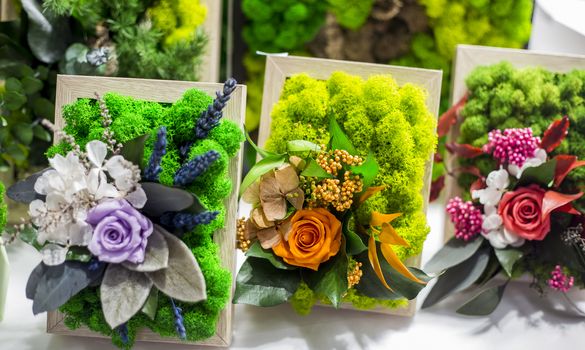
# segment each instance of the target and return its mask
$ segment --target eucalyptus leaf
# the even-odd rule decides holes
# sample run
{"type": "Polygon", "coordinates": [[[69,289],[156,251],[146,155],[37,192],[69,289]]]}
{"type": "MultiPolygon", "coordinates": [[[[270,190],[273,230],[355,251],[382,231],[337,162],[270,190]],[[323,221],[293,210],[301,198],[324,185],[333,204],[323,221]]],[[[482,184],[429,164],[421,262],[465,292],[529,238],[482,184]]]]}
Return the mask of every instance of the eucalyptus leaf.
{"type": "Polygon", "coordinates": [[[318,271],[314,271],[306,269],[302,270],[302,278],[313,291],[319,295],[326,296],[331,302],[333,306],[337,308],[341,305],[342,297],[347,293],[348,287],[347,270],[348,272],[348,258],[345,252],[345,241],[343,241],[338,254],[331,258],[326,262],[319,265],[318,271]]]}
{"type": "Polygon", "coordinates": [[[425,266],[424,269],[427,273],[439,273],[468,259],[475,254],[485,239],[479,235],[475,240],[468,242],[453,237],[435,254],[425,266]]]}
{"type": "Polygon", "coordinates": [[[168,268],[169,254],[169,250],[167,242],[165,238],[156,226],[153,230],[152,234],[149,236],[145,252],[145,257],[143,263],[137,264],[127,261],[121,263],[129,270],[141,272],[150,272],[168,268]]]}
{"type": "Polygon", "coordinates": [[[538,184],[544,187],[549,187],[552,183],[554,179],[555,175],[556,163],[556,159],[552,159],[536,167],[531,167],[527,168],[523,171],[521,176],[516,185],[516,188],[527,185],[532,184],[538,184]]]}
{"type": "Polygon", "coordinates": [[[314,159],[310,159],[307,164],[307,165],[303,171],[302,170],[301,176],[312,177],[319,178],[317,179],[329,178],[333,178],[333,175],[326,172],[314,159]]]}
{"type": "Polygon", "coordinates": [[[488,288],[483,290],[455,311],[460,314],[472,316],[485,316],[491,314],[498,306],[503,296],[506,287],[508,283],[507,282],[501,285],[488,288]]]}
{"type": "Polygon", "coordinates": [[[195,303],[207,299],[205,278],[192,252],[182,241],[159,226],[155,224],[155,230],[159,231],[165,238],[167,243],[169,252],[168,267],[161,270],[146,273],[158,289],[169,297],[186,302],[195,303]]]}
{"type": "Polygon", "coordinates": [[[513,272],[514,267],[517,261],[519,261],[523,256],[523,252],[517,249],[511,248],[505,249],[494,249],[495,254],[500,264],[508,276],[511,277],[513,272]]]}
{"type": "Polygon", "coordinates": [[[364,189],[370,187],[374,181],[379,171],[379,167],[374,155],[372,151],[370,151],[366,159],[362,165],[356,166],[351,166],[351,171],[355,174],[363,176],[363,185],[364,189]]]}
{"type": "Polygon", "coordinates": [[[36,138],[46,142],[50,142],[51,140],[51,134],[40,125],[38,124],[33,127],[34,138],[35,136],[36,138]]]}
{"type": "Polygon", "coordinates": [[[17,139],[22,143],[26,145],[28,145],[32,142],[34,134],[33,135],[33,130],[31,125],[26,123],[20,123],[15,125],[14,126],[14,132],[17,139]]]}
{"type": "Polygon", "coordinates": [[[27,102],[27,98],[26,97],[22,92],[14,91],[6,91],[3,96],[4,100],[4,106],[9,110],[14,111],[19,109],[27,102]]]}
{"type": "Polygon", "coordinates": [[[18,182],[7,189],[6,193],[9,198],[15,201],[22,203],[28,204],[36,199],[44,198],[35,192],[34,185],[38,178],[45,172],[51,168],[46,168],[28,177],[24,180],[18,182]]]}
{"type": "Polygon", "coordinates": [[[67,261],[62,264],[55,266],[45,266],[43,271],[34,288],[35,281],[30,282],[30,289],[36,289],[33,300],[33,312],[35,315],[43,312],[56,310],[65,303],[72,297],[88,286],[94,280],[102,276],[104,265],[100,265],[96,268],[90,268],[90,264],[73,261],[67,261]]]}
{"type": "Polygon", "coordinates": [[[34,115],[39,118],[43,118],[51,120],[54,118],[55,107],[53,103],[47,99],[43,97],[35,97],[32,102],[34,115]]]}
{"type": "Polygon", "coordinates": [[[329,124],[329,131],[331,136],[330,145],[330,149],[337,150],[345,150],[352,155],[356,155],[357,151],[347,136],[343,131],[337,122],[335,118],[331,117],[329,124]]]}
{"type": "Polygon", "coordinates": [[[202,206],[193,194],[179,188],[166,186],[159,183],[151,182],[144,182],[140,184],[146,194],[147,200],[142,210],[146,215],[154,217],[158,217],[167,212],[174,212],[186,210],[192,207],[197,201],[198,206],[202,206]]]}
{"type": "Polygon", "coordinates": [[[278,305],[287,302],[290,298],[297,290],[301,281],[299,270],[282,270],[278,269],[265,259],[250,257],[245,260],[238,273],[236,280],[236,288],[234,294],[233,303],[247,304],[264,307],[268,307],[278,305]]]}
{"type": "Polygon", "coordinates": [[[274,155],[272,156],[268,156],[261,160],[253,166],[243,180],[240,187],[240,191],[239,195],[241,196],[250,185],[251,185],[263,175],[272,170],[278,168],[284,164],[286,157],[285,155],[274,155]]]}
{"type": "Polygon", "coordinates": [[[485,249],[480,249],[472,257],[455,266],[448,269],[440,276],[422,304],[422,308],[427,308],[437,303],[450,295],[467,289],[479,279],[487,267],[489,260],[489,250],[485,249]]]}
{"type": "Polygon", "coordinates": [[[113,329],[126,322],[142,309],[150,294],[153,283],[144,273],[130,270],[119,264],[109,264],[100,287],[100,296],[103,314],[105,319],[109,326],[113,329]]]}
{"type": "Polygon", "coordinates": [[[41,263],[36,266],[33,270],[29,276],[26,286],[25,290],[27,299],[33,300],[40,280],[46,272],[48,266],[41,262],[41,263]]]}
{"type": "Polygon", "coordinates": [[[246,252],[246,256],[260,258],[268,260],[273,266],[279,269],[288,270],[293,270],[298,268],[287,264],[281,258],[277,256],[270,250],[263,249],[260,243],[256,240],[249,248],[246,252]]]}
{"type": "Polygon", "coordinates": [[[304,140],[294,140],[292,141],[288,141],[287,144],[287,150],[289,154],[295,153],[299,153],[304,154],[310,152],[320,152],[322,148],[318,145],[312,142],[304,140]]]}
{"type": "Polygon", "coordinates": [[[156,287],[152,287],[148,298],[143,306],[141,310],[141,312],[148,316],[151,320],[155,319],[158,308],[159,291],[156,287]]]}
{"type": "MultiPolygon", "coordinates": [[[[20,240],[38,249],[40,249],[40,245],[37,240],[37,230],[31,226],[25,226],[25,228],[21,230],[19,235],[18,236],[20,240]]],[[[5,229],[8,230],[8,228],[5,229]]]]}
{"type": "Polygon", "coordinates": [[[145,143],[148,138],[149,138],[150,134],[145,134],[135,138],[124,143],[121,151],[121,155],[127,160],[140,167],[140,169],[143,169],[143,163],[145,143]]]}
{"type": "Polygon", "coordinates": [[[31,95],[40,91],[43,87],[43,82],[40,80],[33,77],[24,77],[21,82],[22,82],[23,89],[24,91],[27,95],[31,95]]]}

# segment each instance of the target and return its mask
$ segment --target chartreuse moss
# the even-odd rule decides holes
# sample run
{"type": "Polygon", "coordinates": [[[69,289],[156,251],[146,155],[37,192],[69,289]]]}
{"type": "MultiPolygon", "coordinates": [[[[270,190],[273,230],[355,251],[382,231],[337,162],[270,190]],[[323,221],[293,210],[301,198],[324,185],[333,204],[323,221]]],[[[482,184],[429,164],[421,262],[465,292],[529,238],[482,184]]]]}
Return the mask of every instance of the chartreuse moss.
{"type": "Polygon", "coordinates": [[[3,231],[7,221],[7,206],[4,200],[5,191],[5,187],[3,183],[1,181],[0,183],[0,232],[3,231]]]}
{"type": "Polygon", "coordinates": [[[164,44],[170,46],[184,41],[188,41],[192,40],[197,28],[202,25],[207,14],[207,7],[201,4],[199,0],[162,0],[146,11],[153,23],[154,28],[163,32],[165,36],[164,44]]]}
{"type": "MultiPolygon", "coordinates": [[[[334,117],[347,133],[360,155],[365,156],[372,150],[381,169],[374,185],[383,185],[387,188],[381,193],[372,197],[361,206],[357,213],[358,222],[367,223],[372,211],[403,214],[392,223],[398,233],[410,243],[409,247],[396,247],[397,254],[402,259],[419,254],[429,229],[422,211],[423,203],[422,191],[425,166],[436,146],[435,120],[425,105],[426,91],[410,83],[400,87],[391,76],[373,76],[366,80],[337,71],[326,81],[316,80],[305,74],[295,75],[286,81],[280,100],[273,108],[270,135],[265,147],[270,151],[285,152],[287,141],[301,139],[323,144],[329,141],[328,128],[329,118],[334,117]]],[[[404,304],[400,302],[372,301],[356,292],[350,292],[347,297],[354,305],[363,307],[381,305],[393,307],[404,304]]],[[[314,302],[305,288],[300,288],[293,298],[293,305],[301,313],[314,302]]]]}
{"type": "MultiPolygon", "coordinates": [[[[199,90],[192,89],[185,92],[182,98],[171,105],[139,100],[111,93],[105,95],[104,99],[113,119],[112,129],[118,141],[126,141],[144,134],[152,135],[146,143],[144,159],[145,163],[151,154],[154,137],[159,126],[167,126],[169,140],[166,154],[162,160],[162,172],[159,179],[162,184],[172,185],[174,174],[184,162],[206,151],[213,149],[219,152],[221,157],[212,168],[209,175],[205,175],[189,188],[210,211],[218,211],[219,215],[210,224],[198,226],[190,232],[185,233],[182,238],[195,255],[205,277],[207,288],[207,301],[195,304],[178,304],[182,309],[188,340],[200,340],[214,335],[220,311],[227,305],[231,286],[231,273],[222,267],[218,254],[219,249],[213,240],[214,231],[224,226],[226,212],[223,202],[231,192],[232,184],[227,171],[229,159],[237,153],[244,137],[237,124],[225,119],[213,130],[208,139],[195,141],[184,160],[179,147],[188,140],[201,113],[213,99],[199,90]]],[[[70,328],[86,326],[95,331],[110,337],[116,345],[122,348],[130,348],[139,329],[147,327],[165,337],[176,337],[173,312],[168,298],[160,295],[158,311],[153,321],[140,312],[127,323],[129,343],[124,344],[118,333],[110,329],[102,314],[98,287],[84,289],[60,309],[66,314],[65,323],[70,328]]],[[[82,145],[93,139],[99,139],[103,132],[99,108],[95,100],[81,99],[64,107],[65,130],[82,145]]],[[[46,155],[64,154],[71,149],[66,143],[60,143],[50,148],[46,155]]]]}
{"type": "MultiPolygon", "coordinates": [[[[552,154],[571,154],[585,160],[585,71],[575,70],[564,74],[551,72],[539,67],[517,69],[505,61],[495,65],[478,67],[467,77],[466,82],[469,93],[469,99],[461,113],[464,118],[458,142],[471,144],[479,148],[487,142],[487,133],[494,129],[530,127],[536,136],[541,136],[551,123],[565,114],[570,118],[569,132],[566,138],[552,154]]],[[[563,189],[570,193],[578,192],[579,185],[585,181],[585,168],[578,168],[570,172],[563,184],[563,189]]],[[[497,166],[489,156],[483,156],[470,161],[462,160],[464,164],[475,165],[486,175],[497,166]]],[[[460,177],[459,184],[467,189],[476,178],[468,174],[460,177]]],[[[585,200],[581,199],[576,202],[578,208],[585,210],[585,200]]]]}

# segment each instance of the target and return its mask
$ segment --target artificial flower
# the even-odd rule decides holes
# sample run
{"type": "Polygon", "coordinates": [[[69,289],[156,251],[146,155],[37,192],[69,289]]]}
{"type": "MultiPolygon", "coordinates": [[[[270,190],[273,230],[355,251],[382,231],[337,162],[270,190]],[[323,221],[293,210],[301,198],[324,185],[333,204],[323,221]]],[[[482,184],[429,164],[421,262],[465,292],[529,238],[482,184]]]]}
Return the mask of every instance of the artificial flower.
{"type": "Polygon", "coordinates": [[[341,223],[335,216],[325,209],[321,208],[300,210],[295,213],[291,219],[291,229],[288,235],[276,245],[272,249],[277,256],[281,256],[286,263],[296,266],[305,267],[314,270],[318,270],[319,265],[338,253],[341,245],[341,223]]]}
{"type": "Polygon", "coordinates": [[[502,217],[498,214],[495,206],[484,206],[485,215],[483,216],[482,229],[481,233],[490,243],[495,248],[502,249],[508,246],[518,247],[524,244],[525,240],[520,236],[513,234],[503,227],[503,222],[502,217]]]}
{"type": "Polygon", "coordinates": [[[479,199],[481,204],[494,206],[498,204],[504,192],[509,185],[509,177],[508,173],[505,169],[501,168],[501,169],[490,172],[486,180],[486,188],[472,191],[472,199],[479,199]]]}
{"type": "Polygon", "coordinates": [[[119,263],[127,261],[137,264],[142,263],[145,257],[145,252],[149,237],[153,231],[153,225],[151,221],[133,207],[125,200],[108,200],[102,202],[88,212],[87,221],[94,228],[92,238],[88,248],[93,255],[97,256],[99,260],[112,263],[119,263]]]}
{"type": "Polygon", "coordinates": [[[519,179],[522,175],[523,171],[530,167],[537,167],[541,165],[546,162],[547,158],[547,154],[544,149],[538,148],[535,152],[534,157],[526,159],[521,167],[515,164],[508,164],[508,172],[513,176],[519,179]]]}
{"type": "Polygon", "coordinates": [[[530,185],[525,187],[521,187],[513,192],[508,192],[503,196],[498,208],[498,213],[502,218],[504,228],[510,233],[514,234],[528,240],[543,240],[550,231],[550,213],[546,214],[543,211],[543,201],[546,191],[541,188],[537,185],[530,185]]]}

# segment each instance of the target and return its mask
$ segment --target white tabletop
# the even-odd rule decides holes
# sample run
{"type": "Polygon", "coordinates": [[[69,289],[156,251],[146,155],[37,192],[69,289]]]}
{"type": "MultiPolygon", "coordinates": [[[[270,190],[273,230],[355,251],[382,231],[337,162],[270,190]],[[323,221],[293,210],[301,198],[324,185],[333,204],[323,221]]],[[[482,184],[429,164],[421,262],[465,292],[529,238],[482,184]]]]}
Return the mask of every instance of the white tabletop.
{"type": "MultiPolygon", "coordinates": [[[[585,319],[571,317],[551,311],[543,311],[546,307],[536,293],[523,282],[510,285],[503,300],[494,314],[489,317],[479,318],[464,317],[454,313],[455,306],[464,300],[444,302],[429,310],[420,310],[414,318],[406,318],[346,310],[335,310],[321,307],[316,309],[308,316],[299,316],[287,305],[266,309],[240,305],[235,307],[234,339],[231,349],[320,349],[468,349],[478,350],[509,349],[556,349],[565,350],[582,348],[585,343],[585,319]]],[[[24,289],[29,274],[40,258],[34,249],[23,244],[18,244],[9,248],[9,258],[11,262],[10,284],[5,319],[0,325],[0,350],[98,350],[115,349],[110,340],[50,335],[45,333],[45,315],[32,316],[31,302],[25,298],[24,289]]],[[[429,222],[433,229],[425,245],[423,261],[427,260],[441,246],[444,218],[442,204],[433,204],[429,209],[429,222]]],[[[135,349],[163,349],[167,350],[194,349],[188,346],[148,343],[136,343],[135,349]]],[[[244,256],[240,254],[238,258],[240,264],[244,256]]]]}

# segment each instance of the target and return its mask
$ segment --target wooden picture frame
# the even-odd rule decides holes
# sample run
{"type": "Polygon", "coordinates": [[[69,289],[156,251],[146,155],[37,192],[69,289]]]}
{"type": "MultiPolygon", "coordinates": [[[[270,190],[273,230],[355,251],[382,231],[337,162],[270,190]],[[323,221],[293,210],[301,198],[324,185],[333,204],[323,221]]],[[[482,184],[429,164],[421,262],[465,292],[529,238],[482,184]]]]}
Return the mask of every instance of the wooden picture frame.
{"type": "MultiPolygon", "coordinates": [[[[436,119],[439,108],[442,71],[385,65],[336,60],[290,56],[267,56],[260,125],[259,127],[258,146],[263,147],[270,133],[271,115],[272,108],[278,101],[286,80],[294,74],[305,73],[316,79],[328,79],[333,72],[341,71],[367,79],[371,75],[390,74],[400,86],[406,83],[413,83],[424,88],[427,92],[426,106],[436,119]]],[[[413,316],[416,310],[416,301],[412,299],[405,308],[390,309],[378,307],[367,311],[402,316],[413,316]]],[[[424,185],[422,192],[424,200],[423,210],[426,215],[429,199],[433,159],[431,155],[425,166],[424,185]]],[[[406,260],[411,266],[420,267],[421,260],[420,255],[406,260]]],[[[351,304],[345,303],[340,308],[349,309],[355,309],[351,304]]]]}
{"type": "Polygon", "coordinates": [[[0,22],[11,21],[17,20],[18,16],[14,7],[14,3],[12,2],[15,0],[0,0],[0,22]]]}
{"type": "Polygon", "coordinates": [[[204,4],[207,8],[207,15],[203,24],[204,31],[207,34],[208,40],[202,59],[203,61],[200,67],[199,77],[199,81],[206,82],[219,82],[219,76],[221,56],[221,48],[222,42],[221,38],[222,30],[222,1],[216,0],[201,0],[201,4],[204,4]]]}
{"type": "MultiPolygon", "coordinates": [[[[511,49],[492,47],[468,45],[458,45],[456,49],[456,56],[453,64],[452,89],[450,100],[451,105],[457,103],[466,93],[465,79],[478,66],[495,64],[503,61],[507,61],[517,68],[524,68],[534,66],[539,66],[551,71],[563,73],[575,69],[585,69],[585,56],[566,54],[560,54],[518,49],[511,49]]],[[[462,190],[457,184],[457,178],[447,175],[445,183],[445,191],[447,200],[456,196],[461,196],[462,190]]],[[[458,137],[461,120],[452,126],[447,137],[447,142],[455,141],[458,137]]],[[[449,220],[445,220],[444,237],[445,242],[454,236],[454,226],[449,220]]],[[[457,169],[457,157],[446,152],[445,163],[448,169],[457,169]]]]}
{"type": "MultiPolygon", "coordinates": [[[[95,93],[102,95],[108,92],[115,92],[128,96],[140,99],[164,103],[170,103],[180,99],[186,89],[197,88],[212,96],[217,91],[222,89],[224,84],[161,80],[97,77],[58,75],[57,80],[55,111],[55,124],[58,129],[65,127],[62,112],[64,105],[69,104],[80,98],[95,98],[95,93]]],[[[228,269],[235,277],[236,269],[236,251],[235,243],[239,185],[241,181],[242,149],[236,156],[230,160],[228,169],[233,186],[232,193],[225,201],[227,218],[234,218],[234,220],[226,220],[225,227],[215,232],[214,240],[219,246],[219,253],[223,268],[228,269]]],[[[137,341],[205,345],[226,347],[231,343],[232,333],[233,306],[231,303],[234,286],[233,282],[227,306],[220,314],[215,336],[199,342],[185,342],[178,339],[163,338],[148,329],[141,330],[137,336],[137,341]]],[[[246,86],[238,84],[224,111],[224,118],[231,120],[238,125],[243,125],[245,118],[246,86]]],[[[63,324],[64,315],[59,312],[49,312],[47,319],[47,333],[91,337],[104,337],[95,333],[84,327],[72,331],[63,324]]]]}

